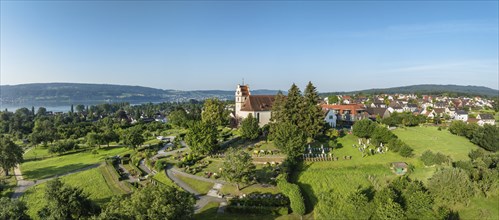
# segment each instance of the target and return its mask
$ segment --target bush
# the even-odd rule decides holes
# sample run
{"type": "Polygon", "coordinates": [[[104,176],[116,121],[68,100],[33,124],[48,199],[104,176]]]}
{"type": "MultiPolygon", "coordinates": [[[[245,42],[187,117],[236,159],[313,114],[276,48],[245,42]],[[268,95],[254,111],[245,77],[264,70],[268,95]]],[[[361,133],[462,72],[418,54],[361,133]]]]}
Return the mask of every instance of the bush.
{"type": "Polygon", "coordinates": [[[422,154],[421,159],[426,166],[437,165],[439,165],[443,163],[449,162],[450,160],[446,155],[442,154],[439,152],[436,154],[435,154],[429,150],[427,150],[422,154]]]}
{"type": "Polygon", "coordinates": [[[287,182],[287,180],[282,176],[280,176],[277,182],[277,185],[280,190],[288,197],[290,201],[290,205],[293,212],[299,215],[304,215],[306,210],[305,211],[305,206],[303,197],[301,193],[300,189],[298,185],[287,182]]]}
{"type": "Polygon", "coordinates": [[[407,145],[405,143],[400,149],[399,154],[404,157],[411,157],[412,155],[413,149],[407,145]]]}

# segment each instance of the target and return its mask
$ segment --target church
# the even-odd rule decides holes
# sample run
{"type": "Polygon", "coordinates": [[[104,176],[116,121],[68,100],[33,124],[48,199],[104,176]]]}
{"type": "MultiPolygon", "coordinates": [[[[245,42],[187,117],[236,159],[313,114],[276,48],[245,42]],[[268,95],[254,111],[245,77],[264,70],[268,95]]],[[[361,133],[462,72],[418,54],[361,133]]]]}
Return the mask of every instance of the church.
{"type": "Polygon", "coordinates": [[[272,105],[275,100],[275,95],[251,95],[251,93],[248,84],[244,85],[238,84],[235,94],[235,117],[239,123],[250,114],[258,120],[260,128],[270,122],[272,105]]]}

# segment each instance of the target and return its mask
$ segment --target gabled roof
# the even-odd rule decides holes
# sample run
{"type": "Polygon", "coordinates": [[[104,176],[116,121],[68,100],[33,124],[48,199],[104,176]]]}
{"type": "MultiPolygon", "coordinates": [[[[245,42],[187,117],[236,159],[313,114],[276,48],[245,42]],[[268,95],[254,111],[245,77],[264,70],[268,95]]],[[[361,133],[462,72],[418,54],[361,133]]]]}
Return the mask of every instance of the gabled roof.
{"type": "Polygon", "coordinates": [[[273,95],[250,95],[243,104],[241,108],[241,111],[271,111],[273,103],[275,100],[275,96],[273,95]]]}
{"type": "Polygon", "coordinates": [[[456,114],[459,115],[465,115],[469,114],[465,111],[463,110],[460,110],[456,111],[456,114]]]}
{"type": "Polygon", "coordinates": [[[382,116],[386,113],[387,109],[388,108],[368,108],[370,107],[366,108],[366,112],[370,115],[377,115],[382,116]]]}
{"type": "Polygon", "coordinates": [[[478,115],[480,119],[485,120],[494,120],[494,116],[490,114],[480,114],[478,115]]]}
{"type": "Polygon", "coordinates": [[[439,114],[444,113],[445,113],[445,108],[436,108],[434,109],[435,113],[439,114]]]}

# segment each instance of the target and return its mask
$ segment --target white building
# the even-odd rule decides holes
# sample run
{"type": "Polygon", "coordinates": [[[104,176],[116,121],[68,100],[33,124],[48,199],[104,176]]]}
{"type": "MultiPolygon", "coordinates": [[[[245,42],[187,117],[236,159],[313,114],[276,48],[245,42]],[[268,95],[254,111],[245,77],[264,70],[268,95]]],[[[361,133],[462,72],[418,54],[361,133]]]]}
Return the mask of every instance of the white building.
{"type": "Polygon", "coordinates": [[[270,122],[272,105],[275,100],[275,95],[251,95],[250,90],[248,85],[242,85],[238,84],[235,94],[235,117],[239,122],[250,114],[258,120],[260,126],[264,126],[270,122]]]}
{"type": "Polygon", "coordinates": [[[454,117],[455,120],[460,120],[464,122],[467,122],[468,120],[468,114],[467,112],[462,110],[459,110],[455,112],[454,117]]]}
{"type": "Polygon", "coordinates": [[[329,124],[331,127],[335,128],[336,127],[337,117],[334,110],[328,110],[326,114],[325,115],[325,119],[324,119],[328,125],[329,124]]]}

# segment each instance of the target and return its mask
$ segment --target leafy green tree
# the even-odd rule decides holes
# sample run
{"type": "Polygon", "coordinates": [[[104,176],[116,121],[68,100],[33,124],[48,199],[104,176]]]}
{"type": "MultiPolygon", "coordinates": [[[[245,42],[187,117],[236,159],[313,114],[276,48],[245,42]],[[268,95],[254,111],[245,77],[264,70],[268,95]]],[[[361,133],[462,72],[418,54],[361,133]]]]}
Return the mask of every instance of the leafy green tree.
{"type": "Polygon", "coordinates": [[[461,136],[466,136],[467,131],[467,127],[466,123],[460,120],[454,120],[448,128],[451,133],[454,134],[461,136]]]}
{"type": "Polygon", "coordinates": [[[168,118],[170,124],[180,127],[186,127],[188,120],[188,116],[185,110],[183,109],[179,109],[169,113],[168,118]]]}
{"type": "Polygon", "coordinates": [[[52,142],[57,139],[57,130],[55,125],[53,121],[47,117],[45,117],[39,116],[35,121],[35,125],[33,129],[33,133],[31,135],[31,141],[36,144],[43,143],[47,144],[48,142],[52,142]]]}
{"type": "Polygon", "coordinates": [[[247,118],[243,119],[242,123],[241,124],[241,133],[243,138],[251,140],[258,138],[259,134],[259,124],[257,119],[253,117],[254,116],[250,113],[247,118]]]}
{"type": "Polygon", "coordinates": [[[396,202],[396,195],[391,188],[384,188],[383,189],[375,193],[374,199],[373,201],[375,209],[374,210],[374,219],[392,220],[399,219],[405,219],[405,213],[403,209],[400,204],[396,202]]]}
{"type": "Polygon", "coordinates": [[[290,159],[295,159],[302,156],[306,142],[306,137],[303,131],[295,125],[288,122],[282,122],[284,123],[279,123],[273,126],[273,132],[272,130],[274,141],[275,146],[285,153],[290,159]]]}
{"type": "Polygon", "coordinates": [[[394,139],[398,137],[392,133],[389,129],[383,126],[375,126],[375,128],[371,136],[373,143],[377,146],[381,145],[379,144],[381,143],[386,144],[392,139],[394,139]]]}
{"type": "Polygon", "coordinates": [[[401,156],[406,157],[411,157],[413,154],[413,149],[406,144],[404,143],[400,148],[399,153],[401,156]]]}
{"type": "Polygon", "coordinates": [[[429,191],[433,194],[439,203],[444,204],[468,203],[470,198],[473,194],[473,188],[472,183],[468,175],[464,170],[456,168],[446,168],[437,171],[428,181],[428,187],[429,191]]]}
{"type": "Polygon", "coordinates": [[[194,214],[195,198],[191,194],[170,186],[165,186],[160,184],[156,186],[147,186],[135,191],[129,196],[114,197],[99,217],[99,219],[104,219],[119,220],[123,219],[127,220],[138,219],[192,219],[194,214]]]}
{"type": "Polygon", "coordinates": [[[364,119],[357,121],[354,125],[352,129],[353,134],[359,137],[364,138],[370,138],[373,133],[376,127],[376,123],[375,125],[371,120],[367,119],[364,119]]]}
{"type": "Polygon", "coordinates": [[[499,151],[499,127],[487,124],[486,123],[483,127],[479,127],[473,134],[473,138],[470,140],[474,143],[487,150],[492,151],[494,152],[499,151]]]}
{"type": "Polygon", "coordinates": [[[121,139],[124,143],[126,145],[131,146],[134,150],[145,142],[145,140],[139,127],[132,127],[125,130],[124,131],[121,139]]]}
{"type": "Polygon", "coordinates": [[[345,196],[340,195],[331,190],[330,191],[321,193],[319,196],[319,202],[316,207],[314,211],[314,218],[319,219],[369,219],[372,214],[371,211],[371,206],[367,197],[364,193],[359,190],[357,190],[345,196]]]}
{"type": "Polygon", "coordinates": [[[328,96],[328,104],[336,104],[340,101],[339,100],[337,96],[338,95],[332,95],[328,96]]]}
{"type": "Polygon", "coordinates": [[[219,100],[215,98],[213,99],[207,99],[204,104],[203,109],[202,116],[202,120],[204,123],[213,124],[217,126],[222,126],[228,124],[229,120],[228,121],[229,113],[229,112],[225,110],[225,104],[219,100]]]}
{"type": "Polygon", "coordinates": [[[255,166],[252,162],[252,158],[249,154],[242,150],[240,150],[233,148],[231,148],[226,151],[225,156],[225,160],[223,164],[223,168],[222,175],[225,179],[235,184],[238,191],[241,189],[239,183],[248,183],[254,176],[255,170],[255,166]]]}
{"type": "Polygon", "coordinates": [[[111,142],[118,142],[120,141],[120,137],[119,134],[114,131],[115,130],[111,128],[107,128],[102,135],[102,141],[107,144],[108,148],[111,142]]]}
{"type": "Polygon", "coordinates": [[[218,131],[215,124],[208,123],[202,122],[195,122],[186,134],[185,139],[186,142],[194,153],[197,153],[203,155],[210,153],[215,151],[218,147],[217,143],[218,131]]]}
{"type": "Polygon", "coordinates": [[[105,141],[103,135],[99,133],[91,132],[86,135],[86,141],[87,145],[91,147],[100,146],[100,145],[105,143],[105,141]]]}
{"type": "Polygon", "coordinates": [[[85,110],[85,106],[81,104],[76,105],[76,108],[75,108],[78,113],[83,113],[85,110]]]}
{"type": "Polygon", "coordinates": [[[36,116],[37,117],[45,116],[47,113],[47,111],[45,107],[39,107],[37,111],[36,116]]]}
{"type": "Polygon", "coordinates": [[[0,135],[0,164],[1,168],[4,170],[6,176],[10,175],[9,174],[10,169],[23,162],[23,155],[24,151],[23,151],[22,147],[21,147],[17,145],[9,139],[5,137],[0,135]]]}
{"type": "Polygon", "coordinates": [[[31,218],[26,214],[27,209],[26,205],[23,201],[15,199],[5,198],[7,197],[4,197],[0,198],[0,219],[18,220],[22,220],[29,219],[31,218]]]}
{"type": "Polygon", "coordinates": [[[302,118],[300,121],[300,126],[304,129],[305,133],[308,138],[315,138],[323,127],[324,123],[324,115],[321,108],[318,104],[320,98],[317,91],[315,86],[310,82],[309,82],[306,87],[303,98],[303,109],[304,113],[302,118]]]}
{"type": "Polygon", "coordinates": [[[90,200],[87,195],[85,195],[81,189],[65,185],[57,178],[48,182],[45,191],[45,199],[48,204],[37,213],[41,219],[78,219],[87,218],[94,215],[99,214],[99,207],[90,200]]]}

